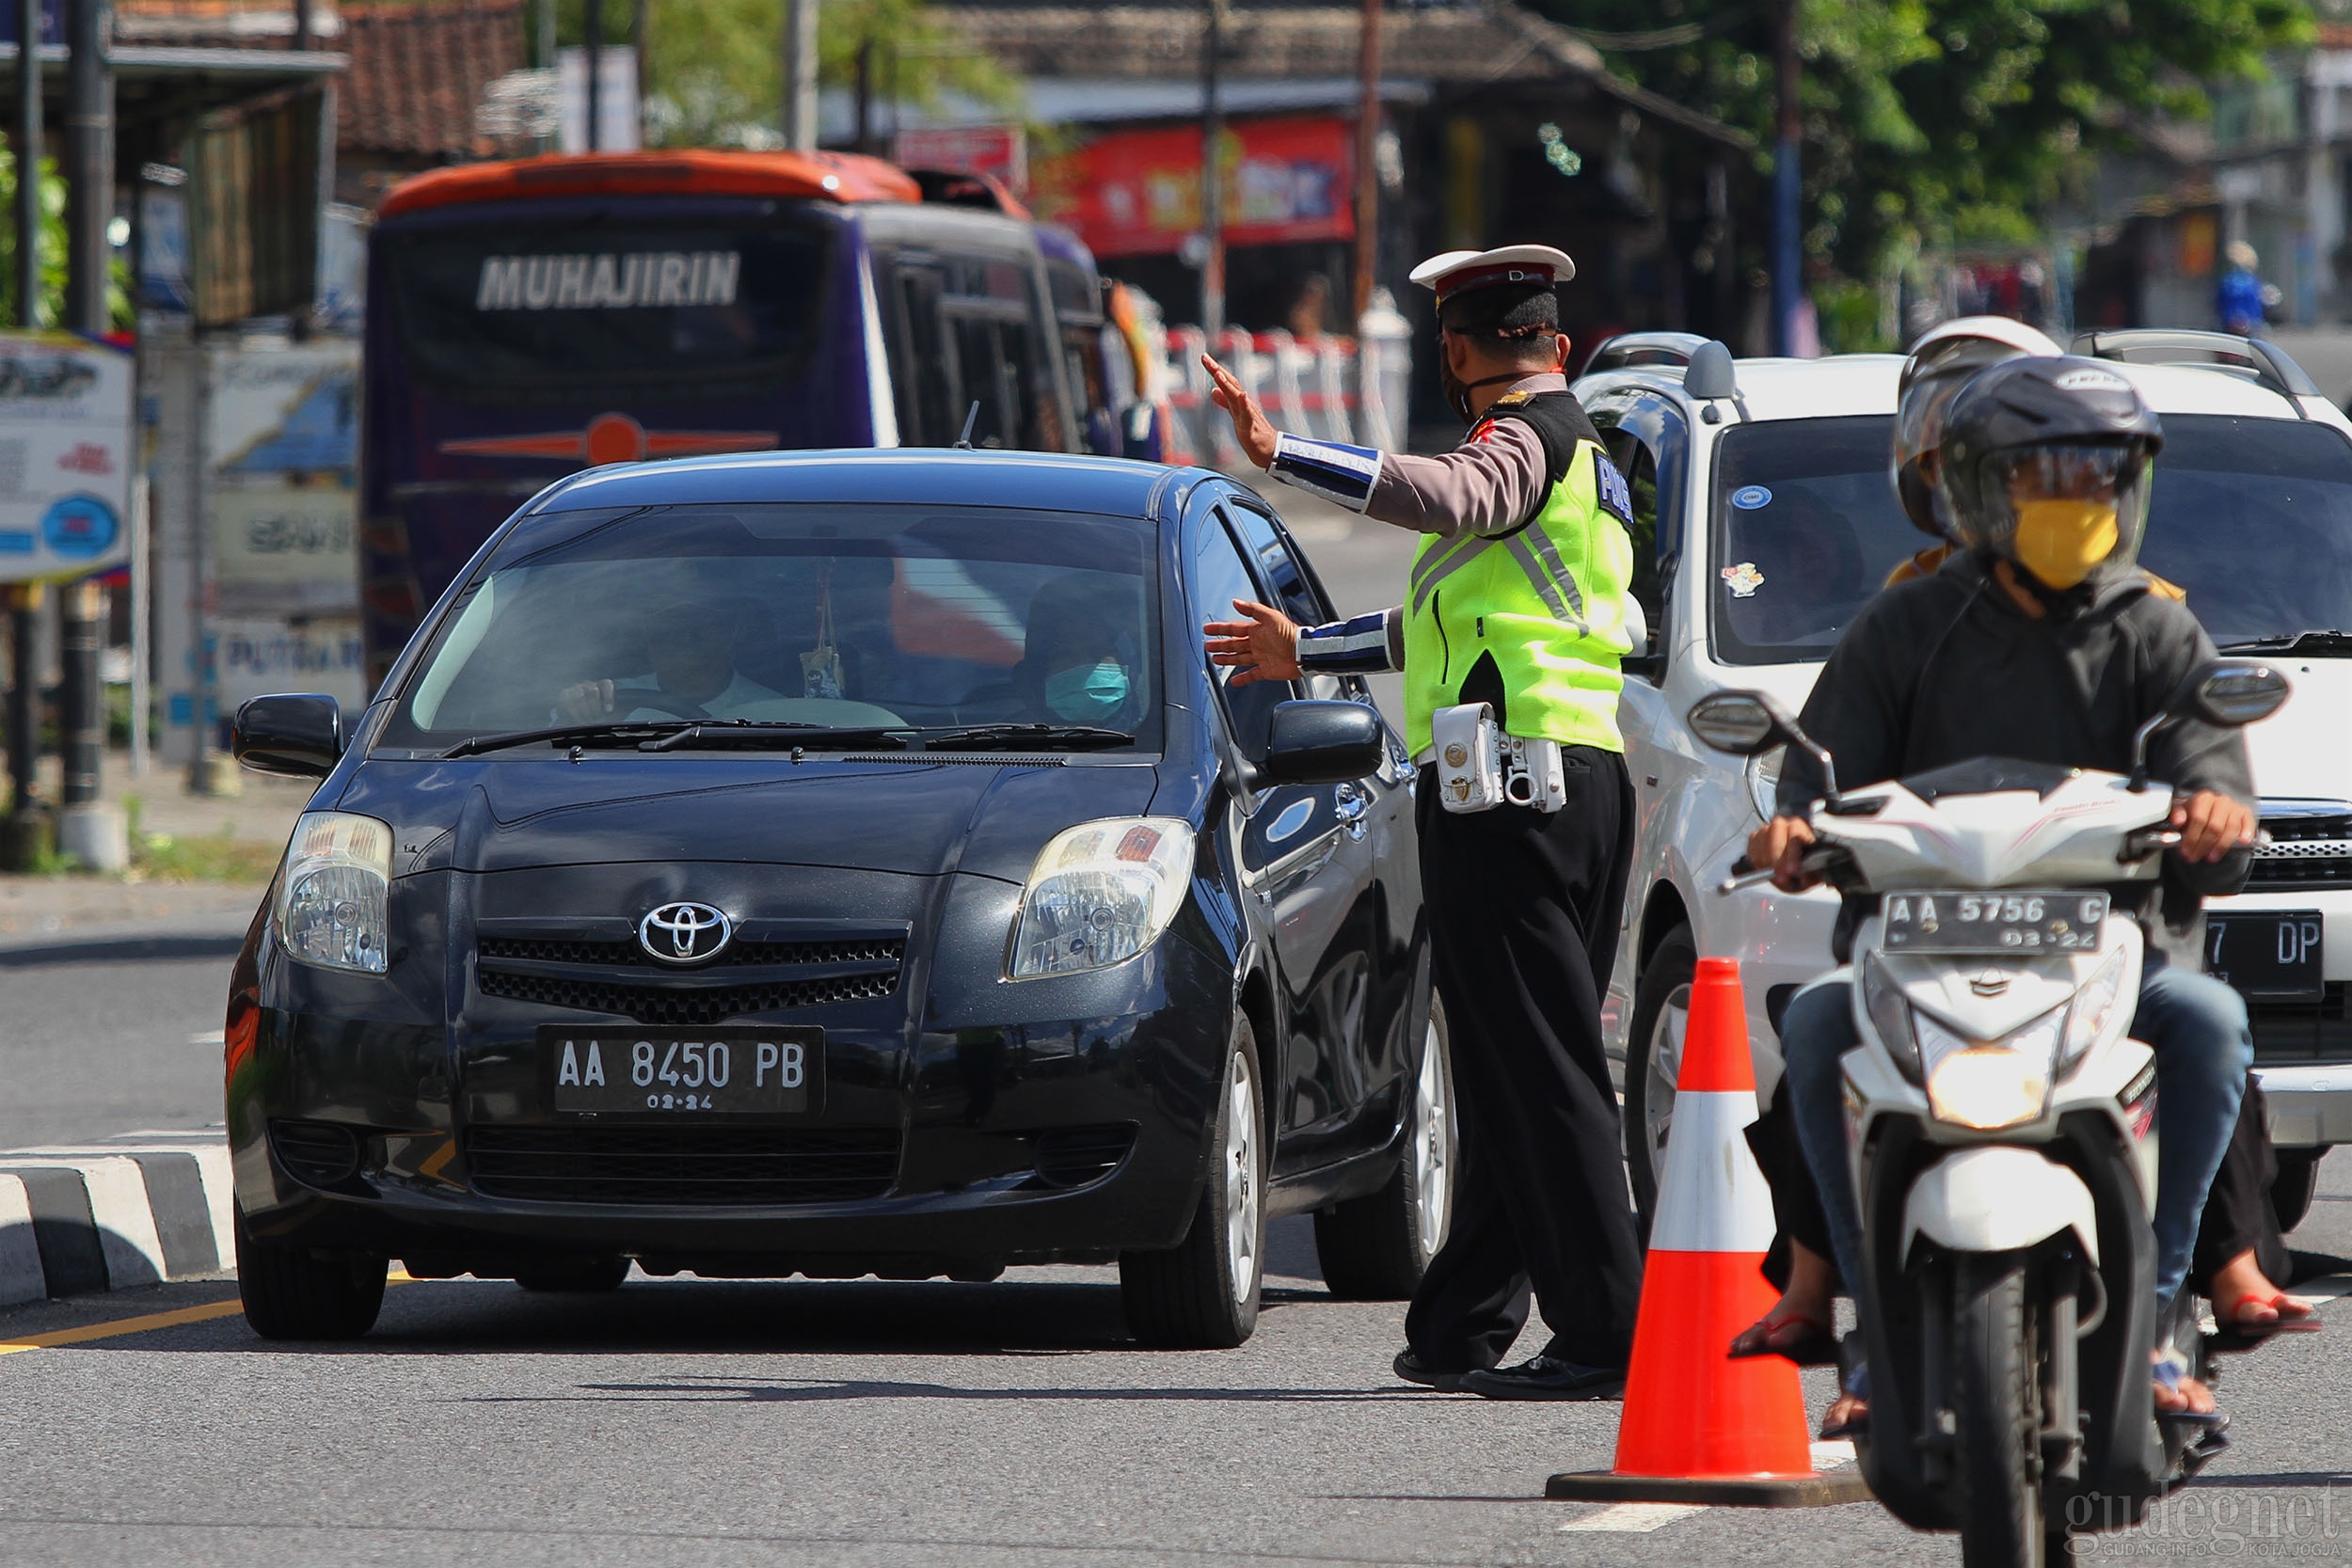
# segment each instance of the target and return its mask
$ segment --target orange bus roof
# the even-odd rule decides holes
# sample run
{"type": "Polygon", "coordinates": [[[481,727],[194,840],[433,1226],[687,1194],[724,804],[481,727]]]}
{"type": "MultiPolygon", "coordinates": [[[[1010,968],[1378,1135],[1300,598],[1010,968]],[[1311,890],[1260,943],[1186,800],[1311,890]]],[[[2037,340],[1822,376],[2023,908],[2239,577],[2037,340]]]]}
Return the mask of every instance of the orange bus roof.
{"type": "Polygon", "coordinates": [[[551,197],[607,195],[743,195],[828,199],[844,203],[874,201],[920,202],[921,189],[905,172],[881,159],[851,153],[802,153],[684,150],[673,151],[561,154],[449,166],[421,173],[394,186],[379,204],[381,216],[437,207],[551,197]]]}

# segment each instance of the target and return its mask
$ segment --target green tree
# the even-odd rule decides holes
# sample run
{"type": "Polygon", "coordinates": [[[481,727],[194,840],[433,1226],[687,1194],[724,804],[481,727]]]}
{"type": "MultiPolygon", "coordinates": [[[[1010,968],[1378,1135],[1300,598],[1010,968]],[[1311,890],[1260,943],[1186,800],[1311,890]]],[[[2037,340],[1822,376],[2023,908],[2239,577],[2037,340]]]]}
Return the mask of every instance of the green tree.
{"type": "MultiPolygon", "coordinates": [[[[648,6],[644,23],[648,137],[661,145],[773,145],[780,119],[783,0],[664,0],[648,6]]],[[[993,58],[963,41],[922,0],[821,0],[818,25],[821,84],[845,87],[855,83],[859,51],[870,41],[873,92],[929,106],[950,93],[1014,110],[1018,87],[993,58]]],[[[566,46],[584,41],[585,0],[557,0],[558,39],[566,46]]],[[[607,0],[601,24],[607,42],[618,44],[629,38],[632,10],[623,0],[607,0]]]]}
{"type": "MultiPolygon", "coordinates": [[[[1924,247],[2031,240],[2041,210],[2087,180],[2096,152],[2131,146],[2135,126],[2152,117],[2201,118],[2211,109],[2201,83],[2262,77],[2268,52],[2307,42],[2315,29],[2304,0],[1799,0],[1798,39],[1803,64],[1807,256],[1852,278],[1881,276],[1924,247]]],[[[1772,63],[1774,0],[1532,0],[1554,19],[1588,32],[1617,71],[1652,88],[1756,134],[1759,171],[1769,170],[1776,125],[1772,63]]]]}
{"type": "MultiPolygon", "coordinates": [[[[0,150],[0,321],[11,329],[31,325],[52,327],[63,317],[67,273],[68,232],[65,218],[68,190],[53,158],[43,158],[40,165],[41,255],[42,288],[35,320],[27,324],[19,306],[17,284],[17,240],[14,218],[17,185],[17,166],[13,151],[0,150]]],[[[120,325],[126,309],[118,308],[113,313],[120,325]]]]}

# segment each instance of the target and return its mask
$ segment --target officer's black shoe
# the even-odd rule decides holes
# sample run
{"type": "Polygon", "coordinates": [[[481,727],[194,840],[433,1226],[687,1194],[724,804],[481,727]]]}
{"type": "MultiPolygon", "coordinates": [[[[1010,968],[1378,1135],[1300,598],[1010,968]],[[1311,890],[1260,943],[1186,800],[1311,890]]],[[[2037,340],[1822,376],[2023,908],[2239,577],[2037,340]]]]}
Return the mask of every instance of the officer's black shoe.
{"type": "Polygon", "coordinates": [[[1625,1369],[1589,1367],[1541,1354],[1518,1366],[1475,1371],[1461,1376],[1460,1388],[1491,1400],[1599,1401],[1621,1397],[1626,1380],[1625,1369]]]}
{"type": "Polygon", "coordinates": [[[1408,1349],[1398,1354],[1392,1364],[1395,1373],[1404,1380],[1443,1392],[1456,1392],[1463,1387],[1466,1374],[1435,1371],[1420,1360],[1413,1351],[1408,1349]]]}

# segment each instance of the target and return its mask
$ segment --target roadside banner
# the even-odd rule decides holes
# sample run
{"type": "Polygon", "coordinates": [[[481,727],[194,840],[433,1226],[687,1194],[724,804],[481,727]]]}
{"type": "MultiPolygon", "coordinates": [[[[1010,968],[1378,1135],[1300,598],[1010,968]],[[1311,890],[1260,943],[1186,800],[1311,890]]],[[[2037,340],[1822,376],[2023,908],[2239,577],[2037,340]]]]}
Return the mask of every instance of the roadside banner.
{"type": "Polygon", "coordinates": [[[68,333],[0,333],[0,581],[72,580],[114,568],[128,560],[134,361],[129,350],[68,333]]]}

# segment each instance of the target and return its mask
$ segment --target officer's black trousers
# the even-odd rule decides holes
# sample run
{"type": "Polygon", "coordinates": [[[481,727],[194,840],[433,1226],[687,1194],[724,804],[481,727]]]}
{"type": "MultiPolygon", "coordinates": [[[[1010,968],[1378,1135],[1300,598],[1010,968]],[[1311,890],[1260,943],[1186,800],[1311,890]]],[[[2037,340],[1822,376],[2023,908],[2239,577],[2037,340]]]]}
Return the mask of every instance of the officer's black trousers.
{"type": "Polygon", "coordinates": [[[1461,1132],[1451,1230],[1409,1307],[1406,1334],[1418,1358],[1439,1372],[1496,1366],[1526,1323],[1531,1287],[1552,1336],[1546,1353],[1588,1366],[1622,1366],[1629,1355],[1641,1279],[1641,1245],[1622,1164],[1620,1116],[1602,1040],[1598,1008],[1614,957],[1631,849],[1634,799],[1621,756],[1579,746],[1564,749],[1568,802],[1552,816],[1509,805],[1468,816],[1444,812],[1426,769],[1416,797],[1421,863],[1431,924],[1437,989],[1445,1007],[1461,1132]]]}

